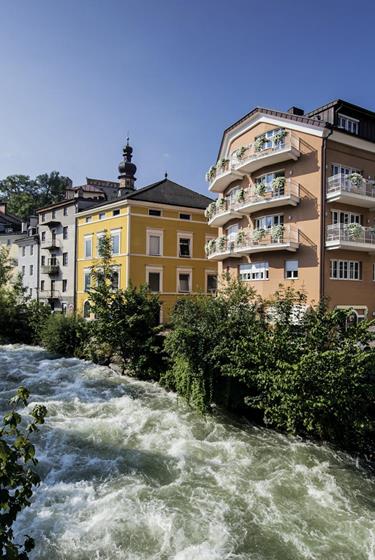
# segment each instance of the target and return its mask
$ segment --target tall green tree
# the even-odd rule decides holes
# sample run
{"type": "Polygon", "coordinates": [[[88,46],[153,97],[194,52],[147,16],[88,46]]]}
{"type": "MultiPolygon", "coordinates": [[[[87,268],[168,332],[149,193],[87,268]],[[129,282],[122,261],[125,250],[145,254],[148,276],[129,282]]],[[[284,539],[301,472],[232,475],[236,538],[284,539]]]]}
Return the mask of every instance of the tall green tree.
{"type": "Polygon", "coordinates": [[[71,185],[71,180],[67,177],[61,175],[56,171],[39,175],[34,180],[26,175],[12,175],[0,180],[0,199],[8,203],[8,212],[24,220],[30,215],[34,213],[37,208],[54,203],[60,200],[64,197],[65,189],[71,185]]]}

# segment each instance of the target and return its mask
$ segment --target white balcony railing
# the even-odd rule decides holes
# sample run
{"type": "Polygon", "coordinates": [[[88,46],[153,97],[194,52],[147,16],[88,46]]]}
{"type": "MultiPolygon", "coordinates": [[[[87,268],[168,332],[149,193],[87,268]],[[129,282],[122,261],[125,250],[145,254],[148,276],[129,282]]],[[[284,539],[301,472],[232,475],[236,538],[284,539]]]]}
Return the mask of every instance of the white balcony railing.
{"type": "Polygon", "coordinates": [[[62,241],[53,236],[47,236],[47,238],[43,240],[41,240],[41,248],[44,249],[57,249],[62,247],[62,241]]]}
{"type": "Polygon", "coordinates": [[[339,201],[364,207],[375,207],[375,181],[363,178],[362,176],[356,173],[349,175],[341,173],[328,178],[327,183],[327,200],[332,201],[339,201]]]}
{"type": "Polygon", "coordinates": [[[366,251],[371,252],[375,250],[375,228],[368,227],[364,227],[358,224],[332,224],[327,226],[326,235],[326,247],[329,249],[344,249],[366,251]]]}
{"type": "Polygon", "coordinates": [[[208,258],[214,260],[221,260],[228,257],[240,257],[247,254],[265,251],[285,250],[292,251],[296,251],[299,245],[299,229],[292,225],[289,224],[281,226],[275,226],[270,229],[264,230],[248,228],[239,230],[236,237],[227,238],[225,235],[209,242],[206,246],[206,253],[208,258]]]}

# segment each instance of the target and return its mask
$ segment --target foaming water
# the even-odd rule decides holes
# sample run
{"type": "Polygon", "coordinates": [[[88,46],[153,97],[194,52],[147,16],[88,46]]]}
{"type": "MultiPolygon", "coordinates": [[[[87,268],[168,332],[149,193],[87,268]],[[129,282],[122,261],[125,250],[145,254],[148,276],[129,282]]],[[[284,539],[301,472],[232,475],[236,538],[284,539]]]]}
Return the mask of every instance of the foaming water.
{"type": "Polygon", "coordinates": [[[66,559],[73,560],[291,560],[303,559],[324,560],[375,560],[375,483],[348,458],[325,447],[320,447],[220,416],[203,418],[194,413],[174,396],[153,384],[135,381],[118,376],[108,369],[75,359],[54,359],[40,349],[23,346],[2,346],[0,350],[0,409],[7,410],[7,401],[21,383],[32,393],[32,401],[45,404],[49,413],[47,422],[36,437],[37,452],[42,483],[36,491],[32,506],[24,511],[17,522],[16,531],[19,535],[32,534],[38,545],[30,557],[40,560],[66,559]]]}

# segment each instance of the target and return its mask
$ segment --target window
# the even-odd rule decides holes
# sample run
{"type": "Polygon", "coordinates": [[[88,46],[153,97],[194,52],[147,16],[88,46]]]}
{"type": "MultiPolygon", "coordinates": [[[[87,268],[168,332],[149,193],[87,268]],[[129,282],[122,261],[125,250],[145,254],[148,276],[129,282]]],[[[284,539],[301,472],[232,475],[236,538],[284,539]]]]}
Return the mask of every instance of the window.
{"type": "Polygon", "coordinates": [[[86,258],[88,258],[92,257],[92,238],[91,236],[89,237],[85,237],[84,242],[84,254],[86,258]]]}
{"type": "Polygon", "coordinates": [[[100,220],[104,219],[106,215],[105,212],[100,212],[98,216],[99,217],[99,221],[100,220]]]}
{"type": "Polygon", "coordinates": [[[192,284],[192,274],[190,270],[178,270],[177,273],[177,291],[180,293],[188,293],[192,291],[191,282],[192,284]]]}
{"type": "Polygon", "coordinates": [[[113,209],[112,215],[115,216],[119,215],[120,213],[120,209],[115,209],[114,211],[113,209]]]}
{"type": "Polygon", "coordinates": [[[281,225],[284,223],[284,219],[283,215],[270,215],[266,216],[263,216],[255,220],[255,229],[269,229],[276,225],[281,225]]]}
{"type": "Polygon", "coordinates": [[[104,255],[102,255],[103,245],[103,241],[105,237],[106,234],[104,233],[99,233],[97,234],[96,247],[96,255],[100,257],[104,255]]]}
{"type": "Polygon", "coordinates": [[[30,247],[30,255],[32,256],[34,253],[34,247],[32,244],[30,247]]]}
{"type": "Polygon", "coordinates": [[[152,292],[160,292],[160,272],[151,272],[151,270],[148,274],[148,283],[149,287],[152,292]]]}
{"type": "Polygon", "coordinates": [[[118,255],[120,252],[120,232],[111,232],[111,236],[112,252],[113,255],[118,255]]]}
{"type": "Polygon", "coordinates": [[[85,270],[84,273],[84,291],[86,292],[90,289],[91,281],[91,271],[89,270],[85,270]]]}
{"type": "Polygon", "coordinates": [[[234,242],[239,231],[239,224],[235,224],[229,227],[228,227],[226,231],[228,242],[234,242]]]}
{"type": "Polygon", "coordinates": [[[217,274],[215,273],[208,273],[206,277],[206,289],[207,293],[216,293],[217,287],[217,274]]]}
{"type": "Polygon", "coordinates": [[[63,315],[66,315],[67,311],[67,303],[63,302],[61,304],[61,311],[63,315]]]}
{"type": "Polygon", "coordinates": [[[92,216],[86,216],[85,221],[86,223],[90,223],[92,220],[92,216]]]}
{"type": "Polygon", "coordinates": [[[33,265],[30,265],[29,268],[29,272],[30,276],[33,276],[33,265]]]}
{"type": "MultiPolygon", "coordinates": [[[[263,175],[256,178],[255,183],[258,184],[264,184],[265,186],[265,191],[268,192],[272,192],[273,190],[272,184],[275,179],[279,177],[285,177],[285,175],[284,171],[277,171],[279,172],[268,173],[263,175]]],[[[280,195],[279,196],[284,194],[284,188],[280,189],[278,189],[276,195],[280,195]]]]}
{"type": "Polygon", "coordinates": [[[65,292],[67,291],[67,281],[68,280],[64,279],[62,281],[62,291],[65,292]]]}
{"type": "Polygon", "coordinates": [[[149,209],[148,214],[151,216],[161,216],[161,210],[155,209],[149,209]]]}
{"type": "Polygon", "coordinates": [[[350,212],[338,211],[334,210],[333,212],[332,210],[332,223],[335,224],[346,224],[355,223],[362,224],[362,215],[350,212]]]}
{"type": "Polygon", "coordinates": [[[332,164],[332,175],[342,174],[347,175],[354,173],[361,173],[360,169],[349,167],[343,166],[340,164],[332,164]]]}
{"type": "Polygon", "coordinates": [[[55,219],[56,217],[56,210],[53,210],[52,213],[52,219],[55,219]]]}
{"type": "Polygon", "coordinates": [[[68,239],[68,226],[64,226],[63,229],[63,237],[64,241],[66,239],[68,239]]]}
{"type": "Polygon", "coordinates": [[[147,254],[154,256],[161,256],[163,253],[163,232],[159,230],[147,230],[147,254]]]}
{"type": "Polygon", "coordinates": [[[45,241],[46,237],[46,233],[44,230],[41,235],[41,240],[44,241],[45,241]]]}
{"type": "Polygon", "coordinates": [[[342,128],[351,133],[354,134],[358,135],[359,129],[359,121],[350,117],[344,116],[346,115],[339,114],[338,117],[338,128],[342,128]]]}
{"type": "Polygon", "coordinates": [[[119,288],[119,271],[117,268],[113,268],[111,274],[111,286],[113,290],[118,290],[119,288]]]}
{"type": "Polygon", "coordinates": [[[90,307],[90,303],[87,299],[84,303],[83,308],[83,317],[87,319],[88,318],[90,318],[91,309],[90,307]]]}
{"type": "Polygon", "coordinates": [[[24,257],[26,253],[26,247],[23,246],[22,249],[22,256],[24,257]]]}
{"type": "Polygon", "coordinates": [[[331,260],[330,263],[330,279],[347,280],[362,280],[362,263],[359,261],[332,260],[331,260]]]}
{"type": "Polygon", "coordinates": [[[44,254],[41,258],[41,265],[44,266],[45,264],[45,258],[44,254]]]}
{"type": "Polygon", "coordinates": [[[184,213],[180,213],[179,216],[181,220],[191,220],[191,215],[189,214],[184,213]]]}
{"type": "Polygon", "coordinates": [[[24,277],[25,273],[25,267],[23,264],[22,269],[22,274],[24,277]]]}
{"type": "Polygon", "coordinates": [[[269,262],[257,262],[253,263],[240,265],[239,270],[239,274],[240,280],[246,281],[247,280],[255,281],[258,280],[267,280],[269,277],[269,262]]]}
{"type": "Polygon", "coordinates": [[[29,288],[29,296],[32,297],[33,292],[32,288],[29,288]]]}
{"type": "Polygon", "coordinates": [[[64,266],[68,265],[68,253],[63,253],[63,256],[62,263],[64,266]]]}
{"type": "Polygon", "coordinates": [[[298,260],[286,260],[285,263],[285,278],[288,279],[294,279],[298,278],[298,260]]]}
{"type": "Polygon", "coordinates": [[[66,207],[64,207],[63,211],[63,215],[66,216],[68,215],[68,208],[66,207]]]}
{"type": "Polygon", "coordinates": [[[44,291],[45,289],[45,282],[43,279],[40,284],[41,291],[44,291]]]}
{"type": "Polygon", "coordinates": [[[192,252],[191,248],[192,244],[192,235],[178,234],[178,256],[184,258],[189,258],[192,256],[192,252]]]}
{"type": "Polygon", "coordinates": [[[44,222],[45,222],[46,216],[47,215],[43,214],[41,216],[41,221],[44,222]]]}
{"type": "Polygon", "coordinates": [[[51,292],[53,293],[55,290],[56,281],[55,280],[51,280],[51,292]]]}
{"type": "Polygon", "coordinates": [[[277,128],[279,129],[274,129],[267,132],[255,138],[256,141],[259,138],[265,138],[265,142],[263,143],[260,151],[268,149],[274,147],[280,148],[284,147],[285,143],[285,139],[283,139],[275,144],[274,139],[276,135],[285,130],[282,128],[277,128]]]}

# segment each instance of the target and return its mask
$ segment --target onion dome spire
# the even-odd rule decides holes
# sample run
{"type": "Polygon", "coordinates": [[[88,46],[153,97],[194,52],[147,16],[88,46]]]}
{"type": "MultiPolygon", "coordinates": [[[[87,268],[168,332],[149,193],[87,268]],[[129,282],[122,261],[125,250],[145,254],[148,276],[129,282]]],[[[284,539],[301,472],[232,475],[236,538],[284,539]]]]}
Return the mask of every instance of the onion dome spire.
{"type": "Polygon", "coordinates": [[[129,137],[127,137],[127,142],[123,149],[123,159],[118,166],[119,174],[118,178],[120,182],[120,195],[123,194],[124,189],[131,191],[135,190],[134,184],[136,180],[135,174],[137,169],[136,165],[132,161],[132,157],[133,149],[129,143],[129,137]]]}

